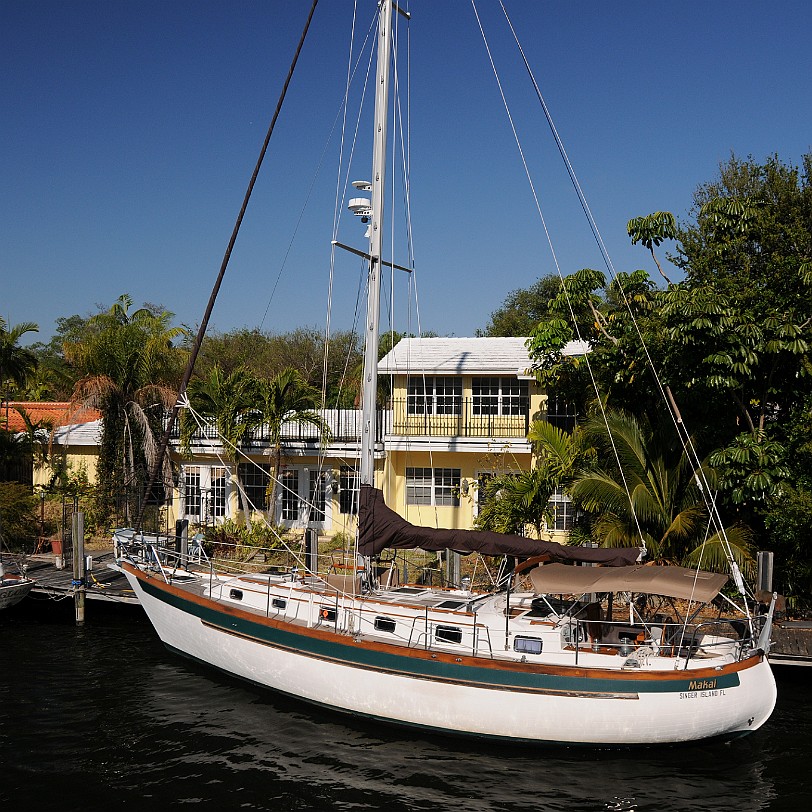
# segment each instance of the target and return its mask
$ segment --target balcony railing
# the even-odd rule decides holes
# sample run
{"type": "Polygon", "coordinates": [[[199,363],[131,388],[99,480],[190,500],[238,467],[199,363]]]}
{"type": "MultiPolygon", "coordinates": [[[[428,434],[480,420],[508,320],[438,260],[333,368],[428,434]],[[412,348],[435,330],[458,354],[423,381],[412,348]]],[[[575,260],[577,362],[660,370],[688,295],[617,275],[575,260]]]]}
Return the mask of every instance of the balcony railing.
{"type": "MultiPolygon", "coordinates": [[[[521,414],[484,413],[489,407],[474,399],[448,399],[440,405],[417,403],[412,398],[391,400],[390,408],[377,411],[377,436],[488,438],[525,438],[529,430],[531,419],[528,406],[521,414]]],[[[329,442],[336,443],[360,442],[361,432],[361,410],[334,409],[322,411],[321,416],[329,430],[329,442]]],[[[315,426],[291,423],[285,426],[283,433],[284,441],[292,443],[300,442],[317,444],[322,440],[315,426]]],[[[192,443],[217,440],[218,435],[213,422],[207,422],[205,426],[197,430],[192,438],[192,443]]],[[[567,431],[571,431],[575,424],[575,414],[548,414],[544,416],[552,423],[567,431]]],[[[260,445],[269,443],[268,427],[261,426],[250,431],[246,437],[246,444],[260,445]]],[[[176,441],[180,436],[177,424],[172,435],[176,441]]]]}
{"type": "Polygon", "coordinates": [[[527,435],[530,423],[529,404],[504,408],[491,403],[484,403],[478,399],[445,397],[436,401],[414,398],[396,400],[392,401],[392,434],[406,436],[461,437],[480,438],[522,438],[527,435]],[[503,413],[513,411],[519,413],[503,413]]]}
{"type": "MultiPolygon", "coordinates": [[[[359,441],[361,436],[361,411],[352,409],[330,409],[321,411],[320,415],[329,431],[328,438],[329,442],[345,443],[359,441]]],[[[301,442],[319,444],[322,439],[321,434],[317,427],[307,424],[288,423],[283,429],[283,437],[286,442],[296,443],[301,442]]],[[[205,424],[197,429],[192,437],[192,443],[203,441],[214,441],[218,439],[218,433],[213,421],[207,420],[205,424]]],[[[259,426],[247,432],[245,439],[246,444],[262,445],[269,443],[270,437],[268,426],[259,426]]],[[[387,411],[379,411],[376,416],[378,437],[388,432],[388,423],[391,423],[391,413],[387,411]]],[[[172,435],[173,440],[179,440],[179,429],[176,423],[172,435]]]]}

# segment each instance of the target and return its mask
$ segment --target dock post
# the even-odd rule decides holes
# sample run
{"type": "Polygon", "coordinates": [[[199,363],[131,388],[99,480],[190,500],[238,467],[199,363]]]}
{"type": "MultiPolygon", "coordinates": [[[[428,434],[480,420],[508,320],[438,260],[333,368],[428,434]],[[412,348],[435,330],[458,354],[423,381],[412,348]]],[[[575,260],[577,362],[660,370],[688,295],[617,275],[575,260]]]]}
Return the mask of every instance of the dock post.
{"type": "Polygon", "coordinates": [[[188,569],[188,527],[189,523],[188,519],[176,520],[175,527],[176,547],[179,547],[179,556],[180,568],[184,570],[188,569]]]}
{"type": "Polygon", "coordinates": [[[305,567],[308,572],[313,575],[317,575],[318,569],[318,531],[312,527],[305,530],[305,567]]]}
{"type": "Polygon", "coordinates": [[[85,619],[85,570],[84,541],[84,513],[75,511],[72,516],[72,538],[73,548],[72,552],[73,580],[72,584],[74,597],[76,623],[83,623],[85,619]]]}

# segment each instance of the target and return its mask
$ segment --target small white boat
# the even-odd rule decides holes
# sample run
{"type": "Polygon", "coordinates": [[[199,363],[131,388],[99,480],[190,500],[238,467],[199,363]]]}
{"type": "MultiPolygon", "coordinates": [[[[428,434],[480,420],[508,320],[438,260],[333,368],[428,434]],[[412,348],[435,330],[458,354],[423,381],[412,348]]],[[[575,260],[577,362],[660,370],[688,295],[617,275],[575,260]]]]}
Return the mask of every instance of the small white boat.
{"type": "MultiPolygon", "coordinates": [[[[369,266],[360,483],[358,556],[344,571],[322,572],[309,564],[278,572],[226,573],[209,564],[198,548],[196,565],[168,539],[124,529],[115,533],[117,560],[161,639],[169,649],[256,684],[328,708],[376,720],[440,732],[514,741],[599,745],[659,744],[732,737],[758,729],[769,718],[776,700],[775,682],[767,660],[773,607],[757,617],[744,597],[723,613],[713,604],[728,579],[726,575],[640,563],[641,549],[577,548],[544,541],[477,531],[416,528],[386,506],[374,480],[374,435],[379,325],[378,321],[386,126],[393,2],[380,2],[374,163],[370,233],[369,266]],[[396,583],[397,567],[381,565],[388,551],[420,548],[520,557],[524,561],[487,593],[396,583]]],[[[742,580],[734,564],[733,579],[738,587],[742,580]]]]}
{"type": "Polygon", "coordinates": [[[0,610],[14,605],[20,602],[27,596],[34,584],[34,581],[22,575],[14,575],[6,573],[3,564],[0,562],[0,610]]]}

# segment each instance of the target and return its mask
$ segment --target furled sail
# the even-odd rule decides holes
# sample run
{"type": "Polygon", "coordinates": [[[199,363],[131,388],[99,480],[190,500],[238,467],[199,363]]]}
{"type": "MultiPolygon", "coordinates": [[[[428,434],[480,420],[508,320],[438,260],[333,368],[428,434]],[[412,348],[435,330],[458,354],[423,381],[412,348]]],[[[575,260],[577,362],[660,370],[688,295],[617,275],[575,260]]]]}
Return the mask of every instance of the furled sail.
{"type": "Polygon", "coordinates": [[[628,566],[638,561],[641,555],[641,548],[599,548],[568,546],[544,540],[477,530],[439,529],[415,526],[386,506],[382,492],[368,485],[362,485],[360,491],[359,520],[359,552],[367,557],[377,555],[386,549],[421,549],[431,551],[450,549],[465,554],[475,552],[486,555],[508,555],[520,557],[547,555],[558,561],[598,563],[610,566],[628,566]]]}

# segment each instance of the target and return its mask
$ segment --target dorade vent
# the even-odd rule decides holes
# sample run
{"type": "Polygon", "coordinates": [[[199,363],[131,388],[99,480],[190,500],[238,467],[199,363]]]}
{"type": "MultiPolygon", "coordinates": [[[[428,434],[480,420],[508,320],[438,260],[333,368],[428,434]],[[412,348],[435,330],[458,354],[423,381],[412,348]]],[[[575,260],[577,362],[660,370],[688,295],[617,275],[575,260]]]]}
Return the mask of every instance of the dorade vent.
{"type": "Polygon", "coordinates": [[[513,647],[514,651],[524,654],[532,654],[537,655],[542,653],[542,638],[525,636],[517,636],[514,638],[513,647]]]}
{"type": "Polygon", "coordinates": [[[374,621],[374,626],[375,630],[390,633],[394,633],[396,629],[396,621],[390,618],[382,616],[377,616],[374,621]]]}
{"type": "Polygon", "coordinates": [[[462,629],[458,627],[445,625],[438,625],[435,630],[435,640],[442,642],[458,644],[462,642],[462,629]]]}
{"type": "Polygon", "coordinates": [[[273,598],[271,604],[272,608],[280,610],[284,610],[286,608],[287,602],[285,599],[279,598],[273,598]]]}
{"type": "Polygon", "coordinates": [[[243,591],[239,589],[231,588],[229,594],[230,599],[242,601],[243,597],[243,591]]]}

